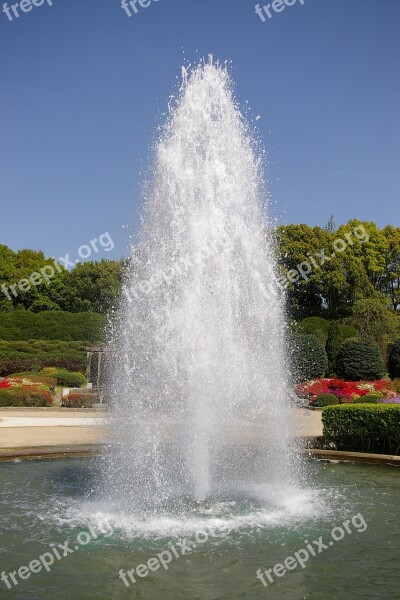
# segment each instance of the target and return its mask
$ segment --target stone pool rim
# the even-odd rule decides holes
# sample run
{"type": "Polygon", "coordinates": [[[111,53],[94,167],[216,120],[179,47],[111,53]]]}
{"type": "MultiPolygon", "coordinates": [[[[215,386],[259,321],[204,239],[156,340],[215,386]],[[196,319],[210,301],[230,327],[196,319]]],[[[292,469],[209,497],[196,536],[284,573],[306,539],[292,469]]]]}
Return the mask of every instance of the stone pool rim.
{"type": "MultiPolygon", "coordinates": [[[[89,444],[91,445],[32,447],[26,447],[7,449],[0,449],[0,463],[7,462],[12,462],[17,459],[24,460],[52,459],[61,458],[82,458],[92,456],[98,454],[104,446],[100,444],[89,444]]],[[[303,449],[301,452],[303,456],[313,459],[350,463],[358,463],[393,466],[400,467],[400,456],[368,453],[338,451],[334,450],[311,449],[303,449]]]]}

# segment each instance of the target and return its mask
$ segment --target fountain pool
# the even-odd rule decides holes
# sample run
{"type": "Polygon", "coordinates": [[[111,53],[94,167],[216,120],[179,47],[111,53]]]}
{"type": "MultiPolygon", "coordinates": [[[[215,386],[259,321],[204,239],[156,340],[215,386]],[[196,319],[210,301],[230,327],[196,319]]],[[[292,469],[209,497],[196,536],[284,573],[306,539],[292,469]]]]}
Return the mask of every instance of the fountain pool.
{"type": "Polygon", "coordinates": [[[311,492],[298,491],[286,496],[267,497],[255,489],[213,498],[212,507],[203,512],[196,511],[189,505],[178,513],[165,511],[142,520],[124,512],[110,512],[108,506],[94,495],[97,463],[92,460],[60,459],[52,461],[34,461],[0,464],[0,487],[1,571],[12,572],[51,550],[50,543],[75,547],[77,537],[107,520],[114,533],[103,527],[105,533],[52,565],[49,574],[44,570],[18,582],[10,591],[0,579],[0,597],[22,600],[76,599],[83,600],[117,600],[145,598],[149,600],[282,600],[355,600],[361,598],[392,600],[400,596],[400,574],[398,568],[398,549],[400,545],[400,473],[396,468],[316,462],[307,466],[311,492]],[[367,525],[365,532],[356,530],[308,561],[306,566],[289,572],[266,588],[256,577],[256,571],[271,568],[305,546],[305,540],[330,539],[330,531],[360,512],[367,525]],[[118,575],[121,569],[127,572],[167,549],[171,542],[178,547],[179,539],[184,538],[193,544],[197,531],[206,529],[211,523],[221,535],[200,544],[188,554],[172,560],[166,570],[162,568],[126,587],[118,575]]]}

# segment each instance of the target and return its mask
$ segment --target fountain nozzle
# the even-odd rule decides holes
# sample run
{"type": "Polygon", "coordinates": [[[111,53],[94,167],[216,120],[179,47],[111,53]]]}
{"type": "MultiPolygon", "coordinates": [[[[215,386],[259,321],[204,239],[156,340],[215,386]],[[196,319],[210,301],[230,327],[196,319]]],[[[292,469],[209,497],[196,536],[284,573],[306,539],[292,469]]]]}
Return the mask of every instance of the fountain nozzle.
{"type": "Polygon", "coordinates": [[[204,509],[206,505],[205,500],[201,500],[203,501],[197,501],[196,504],[196,508],[200,509],[204,509]]]}

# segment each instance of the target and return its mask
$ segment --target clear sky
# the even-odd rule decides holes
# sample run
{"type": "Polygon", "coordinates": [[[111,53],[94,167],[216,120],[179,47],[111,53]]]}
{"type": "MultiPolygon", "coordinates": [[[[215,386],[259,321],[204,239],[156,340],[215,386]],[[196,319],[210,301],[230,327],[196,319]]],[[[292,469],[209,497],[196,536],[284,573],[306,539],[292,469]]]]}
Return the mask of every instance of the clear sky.
{"type": "Polygon", "coordinates": [[[216,59],[229,60],[239,102],[250,107],[250,117],[262,116],[255,125],[269,156],[268,176],[274,215],[280,223],[303,223],[324,226],[332,212],[337,225],[355,218],[400,226],[400,72],[400,0],[312,0],[299,1],[263,22],[254,12],[255,0],[158,0],[129,19],[118,0],[45,0],[45,4],[10,20],[0,11],[0,196],[1,210],[0,242],[16,250],[22,248],[42,249],[48,256],[63,256],[108,230],[117,245],[108,258],[127,254],[128,231],[134,234],[140,222],[141,184],[158,125],[163,121],[169,95],[175,92],[181,65],[212,53],[216,59]]]}

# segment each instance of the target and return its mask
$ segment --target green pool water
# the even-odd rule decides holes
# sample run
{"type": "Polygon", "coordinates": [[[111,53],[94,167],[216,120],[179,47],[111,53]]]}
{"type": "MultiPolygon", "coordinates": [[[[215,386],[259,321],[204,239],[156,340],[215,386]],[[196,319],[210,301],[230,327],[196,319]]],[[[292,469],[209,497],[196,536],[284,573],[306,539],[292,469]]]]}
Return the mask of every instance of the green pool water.
{"type": "Polygon", "coordinates": [[[95,467],[92,460],[64,460],[17,462],[0,464],[0,571],[5,573],[11,589],[0,579],[0,598],[13,598],[21,600],[121,599],[182,600],[286,599],[339,600],[375,598],[392,600],[400,598],[399,550],[400,546],[400,471],[394,468],[319,462],[307,464],[309,484],[303,489],[270,489],[261,486],[209,499],[205,510],[194,509],[189,502],[179,513],[169,512],[143,516],[112,511],[94,496],[95,467]],[[267,588],[255,575],[259,571],[271,570],[272,583],[263,575],[267,588]],[[135,568],[134,583],[125,575],[129,588],[119,576],[121,570],[125,573],[135,568]],[[55,561],[46,570],[42,562],[51,562],[51,552],[55,561]],[[295,553],[304,560],[304,568],[300,565],[295,553]],[[13,583],[9,573],[14,573],[18,586],[13,583]],[[160,553],[167,568],[160,563],[160,553]]]}

